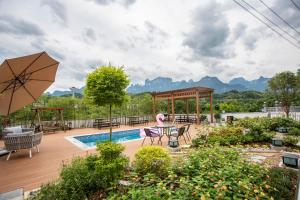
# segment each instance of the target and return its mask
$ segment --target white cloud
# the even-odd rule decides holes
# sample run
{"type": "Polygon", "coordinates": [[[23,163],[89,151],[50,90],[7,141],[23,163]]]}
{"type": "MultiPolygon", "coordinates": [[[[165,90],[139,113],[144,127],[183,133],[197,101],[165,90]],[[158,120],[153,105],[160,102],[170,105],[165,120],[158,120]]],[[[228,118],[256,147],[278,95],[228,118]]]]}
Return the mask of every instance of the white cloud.
{"type": "MultiPolygon", "coordinates": [[[[141,82],[148,78],[152,79],[158,76],[168,76],[176,80],[189,79],[197,80],[206,75],[217,76],[226,81],[234,77],[243,76],[251,80],[261,75],[269,77],[283,70],[290,70],[294,71],[299,67],[300,59],[298,50],[279,37],[231,1],[211,0],[195,1],[173,0],[158,1],[148,0],[85,0],[65,1],[31,0],[25,1],[11,0],[9,1],[0,1],[0,59],[11,58],[44,50],[61,62],[56,80],[50,90],[63,89],[73,86],[79,87],[83,86],[86,74],[96,66],[111,63],[118,66],[124,66],[133,83],[141,82]]],[[[278,0],[274,1],[269,0],[265,2],[278,10],[283,17],[286,15],[277,8],[283,7],[288,10],[286,19],[299,28],[300,20],[299,15],[288,2],[278,0]]],[[[261,4],[256,4],[257,8],[272,17],[261,4]]]]}

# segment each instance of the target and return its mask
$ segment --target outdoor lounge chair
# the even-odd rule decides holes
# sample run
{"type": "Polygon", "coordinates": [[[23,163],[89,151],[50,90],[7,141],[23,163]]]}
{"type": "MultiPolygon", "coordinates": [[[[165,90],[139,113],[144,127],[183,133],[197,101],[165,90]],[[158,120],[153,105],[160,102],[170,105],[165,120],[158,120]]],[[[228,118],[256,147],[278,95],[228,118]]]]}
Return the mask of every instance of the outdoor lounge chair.
{"type": "Polygon", "coordinates": [[[175,131],[171,132],[170,137],[175,137],[177,141],[178,140],[179,142],[180,137],[183,137],[186,144],[187,144],[185,136],[184,137],[185,129],[186,129],[185,126],[183,126],[179,128],[178,127],[177,131],[175,131]]]}
{"type": "Polygon", "coordinates": [[[151,146],[154,142],[154,138],[158,137],[159,138],[158,141],[158,145],[160,142],[162,146],[162,142],[161,139],[163,135],[159,133],[154,131],[156,129],[150,128],[144,128],[145,134],[144,141],[143,139],[142,145],[142,147],[147,136],[148,137],[149,137],[151,141],[151,146]]]}
{"type": "MultiPolygon", "coordinates": [[[[5,149],[10,152],[9,153],[7,157],[7,159],[8,161],[13,151],[17,151],[23,149],[29,149],[29,156],[31,159],[32,155],[32,148],[36,147],[38,153],[39,151],[38,145],[41,143],[43,132],[35,133],[34,132],[32,128],[31,131],[18,133],[20,132],[14,133],[16,132],[6,134],[3,139],[4,139],[5,149]]],[[[9,132],[9,128],[4,131],[9,132]]]]}

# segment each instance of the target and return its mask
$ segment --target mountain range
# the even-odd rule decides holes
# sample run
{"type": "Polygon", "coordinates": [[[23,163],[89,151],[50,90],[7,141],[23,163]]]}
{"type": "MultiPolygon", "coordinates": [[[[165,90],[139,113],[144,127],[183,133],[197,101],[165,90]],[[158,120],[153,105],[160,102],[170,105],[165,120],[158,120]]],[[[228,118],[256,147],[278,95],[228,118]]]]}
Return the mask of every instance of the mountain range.
{"type": "MultiPolygon", "coordinates": [[[[198,81],[188,80],[189,81],[184,80],[180,81],[173,81],[172,78],[166,77],[158,77],[152,80],[146,79],[144,84],[134,84],[130,85],[127,89],[128,93],[135,94],[146,92],[157,92],[170,90],[179,89],[190,87],[207,87],[215,89],[215,93],[222,93],[227,92],[232,90],[243,91],[264,91],[267,87],[267,83],[270,78],[260,77],[257,79],[251,80],[247,80],[242,77],[235,78],[231,80],[227,83],[223,82],[217,77],[205,76],[198,81]]],[[[52,93],[48,93],[49,95],[54,96],[60,96],[71,95],[72,93],[70,90],[60,91],[57,90],[52,93]]],[[[79,94],[83,94],[84,87],[80,88],[76,88],[75,93],[79,94]]]]}
{"type": "Polygon", "coordinates": [[[171,90],[184,88],[191,87],[207,87],[215,89],[215,93],[222,93],[233,90],[242,91],[263,91],[266,89],[269,78],[262,77],[262,76],[257,79],[253,80],[247,80],[242,77],[235,78],[231,80],[227,83],[223,82],[217,77],[212,77],[206,76],[198,81],[188,80],[190,81],[174,81],[170,78],[166,77],[158,77],[152,80],[147,79],[143,85],[139,84],[134,84],[129,87],[127,91],[134,94],[145,92],[157,92],[171,90]]]}

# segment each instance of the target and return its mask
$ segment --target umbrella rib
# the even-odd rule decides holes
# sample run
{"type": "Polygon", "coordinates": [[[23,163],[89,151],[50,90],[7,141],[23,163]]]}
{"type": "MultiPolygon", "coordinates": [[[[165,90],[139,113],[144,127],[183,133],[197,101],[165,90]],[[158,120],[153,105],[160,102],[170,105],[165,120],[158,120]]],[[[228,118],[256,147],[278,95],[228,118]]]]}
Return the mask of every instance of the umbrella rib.
{"type": "Polygon", "coordinates": [[[53,80],[49,80],[35,79],[28,79],[26,80],[36,81],[40,81],[51,82],[55,82],[53,80]]]}
{"type": "Polygon", "coordinates": [[[15,88],[15,81],[13,81],[9,80],[11,81],[0,93],[1,94],[7,90],[8,88],[9,90],[9,88],[13,83],[15,88]]]}
{"type": "Polygon", "coordinates": [[[37,61],[45,52],[41,52],[43,53],[39,53],[41,54],[29,64],[20,74],[20,75],[26,71],[30,66],[31,68],[31,65],[37,61]]]}
{"type": "Polygon", "coordinates": [[[30,72],[24,75],[30,75],[34,73],[49,67],[51,67],[57,64],[59,64],[57,61],[56,63],[49,65],[34,71],[30,72]]]}
{"type": "Polygon", "coordinates": [[[35,102],[36,100],[36,98],[30,93],[32,92],[29,92],[27,88],[23,85],[22,86],[25,90],[32,98],[35,102]]]}
{"type": "Polygon", "coordinates": [[[9,67],[14,77],[17,78],[17,77],[11,67],[7,60],[5,60],[5,61],[9,67]]]}
{"type": "Polygon", "coordinates": [[[9,115],[12,102],[12,101],[14,94],[16,83],[14,83],[13,91],[12,92],[9,105],[8,112],[7,110],[7,115],[9,115]]]}

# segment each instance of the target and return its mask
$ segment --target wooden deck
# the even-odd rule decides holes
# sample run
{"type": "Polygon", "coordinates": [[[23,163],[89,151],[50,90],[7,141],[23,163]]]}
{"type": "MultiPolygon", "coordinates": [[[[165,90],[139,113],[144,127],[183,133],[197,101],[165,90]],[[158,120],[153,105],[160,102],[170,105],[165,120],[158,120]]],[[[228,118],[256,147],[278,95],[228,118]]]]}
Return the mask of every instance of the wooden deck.
{"type": "MultiPolygon", "coordinates": [[[[74,156],[84,156],[96,152],[93,150],[84,151],[64,138],[68,136],[80,134],[87,134],[103,132],[107,132],[109,130],[101,130],[90,128],[86,128],[84,129],[76,129],[65,132],[57,132],[54,134],[44,135],[40,146],[40,152],[33,151],[33,156],[30,160],[27,149],[13,154],[12,153],[10,160],[6,162],[6,156],[0,157],[0,193],[9,191],[18,188],[24,188],[24,191],[35,189],[50,181],[55,181],[58,177],[62,163],[70,161],[74,156]]],[[[132,160],[136,151],[141,147],[142,140],[135,140],[122,143],[125,147],[125,154],[132,160]]],[[[112,131],[140,128],[145,127],[144,126],[122,126],[118,128],[112,131]]],[[[193,138],[196,134],[196,125],[190,127],[190,132],[193,138]]],[[[163,146],[166,146],[167,142],[167,138],[163,137],[163,146]]],[[[144,145],[148,145],[151,143],[147,138],[144,145]]],[[[3,147],[3,141],[0,141],[0,147],[3,147]]],[[[184,144],[183,140],[180,144],[184,144]]]]}

